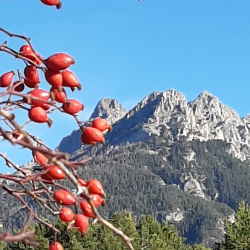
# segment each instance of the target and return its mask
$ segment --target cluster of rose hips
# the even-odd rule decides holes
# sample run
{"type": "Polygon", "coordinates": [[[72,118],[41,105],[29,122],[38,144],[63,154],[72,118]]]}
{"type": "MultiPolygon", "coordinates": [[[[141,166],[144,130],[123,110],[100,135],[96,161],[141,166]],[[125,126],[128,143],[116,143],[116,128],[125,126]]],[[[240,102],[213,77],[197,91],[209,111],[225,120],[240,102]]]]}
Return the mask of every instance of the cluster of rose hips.
{"type": "MultiPolygon", "coordinates": [[[[22,94],[26,87],[33,89],[25,95],[21,95],[23,103],[31,106],[28,109],[28,116],[31,121],[38,123],[47,123],[50,127],[53,123],[47,114],[52,105],[50,100],[62,104],[61,108],[63,112],[67,113],[74,116],[79,112],[84,109],[84,105],[80,101],[73,99],[68,99],[65,88],[70,88],[73,92],[75,88],[81,89],[81,85],[74,73],[66,69],[76,61],[70,55],[63,53],[58,53],[51,56],[44,60],[41,55],[35,52],[30,45],[23,45],[19,50],[19,54],[26,58],[26,66],[24,70],[24,78],[20,78],[12,84],[15,73],[12,71],[5,73],[0,77],[0,87],[4,88],[13,89],[10,93],[15,95],[22,94]],[[51,85],[50,92],[39,88],[40,79],[38,69],[42,69],[46,80],[51,85]],[[39,66],[43,63],[45,67],[39,66]]],[[[76,228],[84,235],[86,234],[89,224],[88,218],[95,218],[95,215],[89,202],[82,197],[77,199],[68,191],[62,189],[54,192],[54,200],[64,206],[60,211],[59,217],[63,221],[68,223],[68,229],[76,228]],[[79,204],[83,213],[74,214],[70,208],[65,206],[77,205],[79,204]]],[[[111,131],[112,127],[102,118],[95,118],[88,127],[80,125],[82,131],[81,138],[82,143],[87,144],[96,145],[96,143],[105,143],[104,134],[105,131],[111,131]]],[[[41,175],[41,179],[50,181],[66,179],[66,174],[60,167],[50,163],[46,156],[42,153],[37,151],[33,151],[33,159],[48,172],[41,175]]],[[[83,178],[78,178],[79,184],[87,188],[94,206],[98,207],[105,204],[105,193],[102,185],[97,179],[92,179],[87,182],[83,178]]],[[[62,245],[58,242],[53,242],[50,246],[49,250],[63,250],[62,245]]],[[[14,138],[25,141],[25,138],[20,138],[20,133],[16,130],[11,133],[14,138]]]]}
{"type": "MultiPolygon", "coordinates": [[[[46,123],[50,126],[52,125],[52,121],[48,117],[46,111],[50,109],[52,105],[47,101],[51,100],[62,104],[62,110],[66,113],[73,115],[84,109],[84,105],[76,99],[67,99],[67,96],[64,87],[69,87],[73,90],[77,87],[80,91],[81,86],[77,78],[73,72],[66,70],[70,65],[75,63],[74,59],[70,56],[64,53],[58,53],[51,56],[45,60],[37,53],[34,53],[32,49],[29,45],[25,45],[20,48],[19,54],[31,60],[39,66],[43,62],[46,66],[45,73],[45,78],[51,86],[50,92],[39,88],[40,79],[37,67],[33,65],[27,65],[24,70],[24,81],[17,81],[13,83],[14,91],[19,92],[23,92],[25,86],[34,89],[26,94],[30,96],[41,99],[37,100],[30,98],[24,97],[23,102],[31,105],[28,115],[31,121],[39,123],[46,123]]],[[[15,74],[13,70],[2,75],[0,79],[0,87],[9,87],[13,80],[15,74]]]]}
{"type": "MultiPolygon", "coordinates": [[[[68,229],[77,228],[82,235],[86,235],[89,225],[89,218],[95,218],[95,215],[91,207],[90,203],[82,198],[81,197],[79,203],[82,210],[82,213],[75,214],[70,208],[66,206],[75,205],[77,201],[73,195],[69,192],[65,190],[58,190],[54,192],[54,199],[60,204],[65,206],[60,210],[59,216],[61,221],[68,223],[68,229]]],[[[99,207],[100,205],[105,206],[105,197],[106,195],[103,188],[102,184],[96,179],[92,179],[87,182],[83,179],[77,179],[81,185],[87,188],[90,195],[92,201],[95,207],[99,207]]],[[[50,246],[49,250],[63,250],[63,246],[59,242],[55,241],[50,246]]]]}
{"type": "MultiPolygon", "coordinates": [[[[73,91],[77,87],[80,91],[82,87],[74,73],[66,69],[76,61],[69,55],[65,53],[58,53],[51,56],[45,60],[41,57],[41,55],[33,51],[29,45],[23,45],[19,51],[20,55],[24,56],[32,61],[39,66],[43,63],[47,68],[43,68],[46,81],[52,86],[49,92],[43,89],[39,89],[40,78],[37,67],[33,65],[27,65],[24,70],[24,75],[25,77],[23,81],[15,81],[13,84],[14,91],[19,92],[24,92],[25,86],[34,90],[29,91],[25,97],[23,97],[23,102],[31,106],[28,113],[28,116],[31,121],[38,123],[47,123],[50,127],[52,124],[52,120],[48,117],[47,112],[51,107],[50,100],[55,101],[62,104],[61,108],[66,114],[75,115],[84,109],[84,105],[79,101],[75,99],[68,99],[65,88],[69,88],[73,91]],[[40,100],[29,98],[31,96],[40,100]]],[[[90,144],[94,145],[99,142],[105,143],[103,132],[107,130],[111,131],[112,127],[102,118],[96,118],[92,123],[92,127],[82,127],[81,141],[85,144],[90,144]]],[[[0,87],[9,87],[12,83],[15,74],[13,70],[9,72],[5,73],[0,77],[0,87]]],[[[15,132],[14,137],[19,136],[19,132],[15,132]]]]}
{"type": "MultiPolygon", "coordinates": [[[[100,142],[104,144],[105,140],[103,132],[108,130],[112,132],[112,126],[107,123],[107,121],[102,118],[97,118],[92,121],[92,126],[88,127],[83,126],[81,129],[82,129],[81,140],[83,144],[90,145],[95,145],[100,142]]],[[[65,179],[65,174],[61,169],[61,168],[52,164],[48,164],[48,160],[46,156],[39,152],[35,152],[37,153],[33,153],[34,160],[41,166],[46,170],[47,169],[51,169],[45,174],[41,175],[42,178],[48,180],[60,180],[65,179]]],[[[20,135],[19,131],[14,131],[12,134],[13,137],[17,139],[20,135]]]]}
{"type": "Polygon", "coordinates": [[[103,133],[103,132],[108,130],[109,132],[112,131],[112,126],[108,124],[106,120],[103,119],[98,117],[99,118],[94,119],[91,127],[83,127],[83,131],[81,135],[81,140],[83,144],[87,144],[96,145],[96,143],[105,143],[105,139],[103,133]]]}

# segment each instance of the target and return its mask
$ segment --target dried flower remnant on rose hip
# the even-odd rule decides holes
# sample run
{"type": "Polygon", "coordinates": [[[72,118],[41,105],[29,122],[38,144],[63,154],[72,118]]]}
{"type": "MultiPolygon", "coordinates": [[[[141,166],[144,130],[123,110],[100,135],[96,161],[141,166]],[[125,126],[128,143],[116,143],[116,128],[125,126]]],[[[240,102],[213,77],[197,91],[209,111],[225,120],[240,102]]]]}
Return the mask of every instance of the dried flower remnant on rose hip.
{"type": "Polygon", "coordinates": [[[62,7],[62,3],[58,0],[40,0],[42,3],[48,6],[55,6],[58,10],[62,7]]]}
{"type": "Polygon", "coordinates": [[[63,79],[63,86],[68,87],[70,87],[73,92],[75,88],[78,88],[80,91],[82,88],[82,86],[78,80],[75,74],[72,72],[68,70],[64,70],[62,73],[63,79]]]}
{"type": "Polygon", "coordinates": [[[29,111],[28,115],[31,121],[38,123],[47,123],[49,127],[51,127],[53,123],[51,119],[49,118],[48,117],[46,112],[43,108],[38,106],[33,106],[35,107],[32,107],[29,111]]]}

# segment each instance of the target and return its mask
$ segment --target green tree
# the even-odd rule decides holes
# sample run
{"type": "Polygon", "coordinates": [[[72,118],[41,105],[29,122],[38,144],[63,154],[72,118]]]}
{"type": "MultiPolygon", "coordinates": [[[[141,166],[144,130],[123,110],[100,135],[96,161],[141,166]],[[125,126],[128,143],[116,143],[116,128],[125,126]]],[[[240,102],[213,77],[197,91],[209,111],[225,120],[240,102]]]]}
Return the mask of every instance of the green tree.
{"type": "Polygon", "coordinates": [[[240,203],[236,213],[235,220],[233,223],[226,221],[225,226],[225,241],[224,243],[216,244],[214,248],[214,250],[225,250],[230,249],[245,250],[249,250],[250,248],[250,208],[248,204],[247,205],[244,201],[240,203]]]}

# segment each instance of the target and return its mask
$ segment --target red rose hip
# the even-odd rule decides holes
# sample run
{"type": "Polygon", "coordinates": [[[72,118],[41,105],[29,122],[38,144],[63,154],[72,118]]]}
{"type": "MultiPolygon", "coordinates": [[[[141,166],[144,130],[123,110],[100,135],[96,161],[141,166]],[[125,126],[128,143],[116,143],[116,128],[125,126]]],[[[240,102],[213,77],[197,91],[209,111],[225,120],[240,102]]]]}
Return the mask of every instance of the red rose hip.
{"type": "Polygon", "coordinates": [[[75,60],[69,55],[65,53],[57,53],[47,58],[44,62],[45,64],[48,68],[49,69],[57,71],[63,70],[69,67],[70,65],[75,64],[75,60]]]}
{"type": "Polygon", "coordinates": [[[61,209],[60,212],[59,216],[62,221],[66,222],[70,222],[74,219],[74,215],[73,211],[69,208],[67,207],[65,207],[61,209]]]}

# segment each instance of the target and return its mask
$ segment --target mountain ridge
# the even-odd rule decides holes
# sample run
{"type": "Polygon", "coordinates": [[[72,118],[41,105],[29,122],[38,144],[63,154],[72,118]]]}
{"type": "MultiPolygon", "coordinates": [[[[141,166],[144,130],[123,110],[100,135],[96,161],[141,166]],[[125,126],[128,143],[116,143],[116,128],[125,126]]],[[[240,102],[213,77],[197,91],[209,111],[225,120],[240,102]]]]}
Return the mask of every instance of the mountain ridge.
{"type": "MultiPolygon", "coordinates": [[[[146,140],[151,136],[159,136],[164,132],[172,140],[178,140],[180,136],[186,136],[189,140],[198,139],[201,141],[213,139],[225,140],[228,144],[228,153],[242,160],[250,159],[250,118],[249,114],[246,118],[240,118],[236,111],[220,102],[218,98],[214,96],[206,90],[199,94],[195,100],[188,102],[183,94],[172,89],[169,90],[161,92],[154,92],[146,96],[130,110],[126,111],[118,101],[114,99],[104,98],[99,101],[92,114],[90,120],[97,116],[101,116],[106,119],[113,127],[113,131],[106,136],[106,141],[115,146],[127,141],[131,143],[142,140],[146,140]]],[[[72,134],[63,138],[58,147],[60,151],[64,152],[73,153],[81,148],[80,134],[80,130],[74,130],[72,134]]]]}

